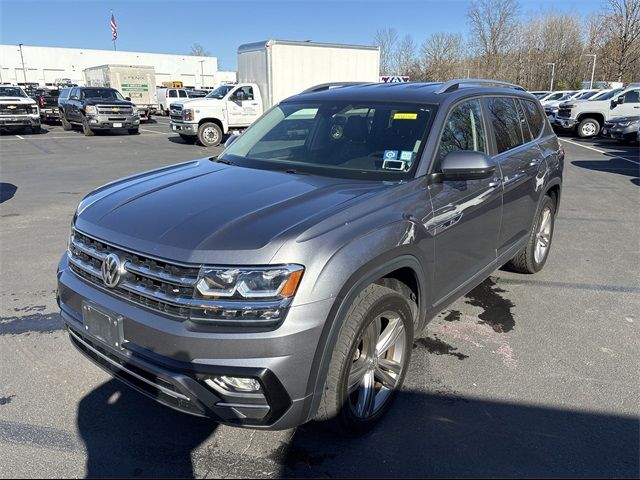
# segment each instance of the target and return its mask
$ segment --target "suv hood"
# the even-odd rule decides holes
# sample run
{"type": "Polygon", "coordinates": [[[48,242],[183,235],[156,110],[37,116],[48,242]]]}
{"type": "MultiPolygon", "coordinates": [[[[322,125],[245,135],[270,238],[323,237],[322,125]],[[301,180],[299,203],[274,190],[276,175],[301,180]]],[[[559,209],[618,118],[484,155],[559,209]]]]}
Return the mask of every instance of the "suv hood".
{"type": "Polygon", "coordinates": [[[304,175],[300,175],[230,166],[203,159],[127,178],[100,188],[86,197],[79,206],[75,226],[81,231],[118,246],[152,256],[184,263],[267,264],[287,239],[293,238],[333,213],[365,199],[369,193],[390,187],[378,182],[369,182],[304,175]]]}

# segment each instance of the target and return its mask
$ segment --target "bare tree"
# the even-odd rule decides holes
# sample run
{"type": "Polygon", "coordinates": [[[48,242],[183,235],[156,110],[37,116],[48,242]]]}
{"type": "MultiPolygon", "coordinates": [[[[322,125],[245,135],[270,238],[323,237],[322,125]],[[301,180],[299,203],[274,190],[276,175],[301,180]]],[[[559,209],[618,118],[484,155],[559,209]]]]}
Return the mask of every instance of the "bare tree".
{"type": "Polygon", "coordinates": [[[432,80],[443,81],[462,76],[460,71],[463,60],[463,43],[461,35],[443,32],[436,32],[426,39],[421,46],[420,51],[420,62],[421,68],[424,73],[425,80],[432,80]]]}
{"type": "Polygon", "coordinates": [[[519,4],[514,0],[473,0],[467,12],[467,18],[469,22],[471,37],[470,45],[482,59],[484,64],[484,74],[491,77],[498,76],[507,59],[507,54],[511,52],[517,44],[519,4]]]}
{"type": "Polygon", "coordinates": [[[376,45],[380,47],[380,73],[383,75],[389,75],[394,74],[393,67],[394,69],[393,60],[394,54],[398,37],[396,30],[392,28],[388,28],[376,31],[373,42],[376,45]]]}
{"type": "Polygon", "coordinates": [[[608,41],[605,48],[611,56],[615,69],[615,78],[620,82],[630,72],[637,76],[640,68],[640,0],[609,0],[604,24],[608,41]]]}
{"type": "Polygon", "coordinates": [[[395,73],[399,75],[409,75],[416,61],[416,48],[414,40],[410,35],[405,35],[393,53],[392,64],[395,73]]]}
{"type": "Polygon", "coordinates": [[[195,56],[211,56],[211,53],[205,49],[202,45],[198,43],[194,43],[191,47],[191,50],[190,55],[195,56]]]}

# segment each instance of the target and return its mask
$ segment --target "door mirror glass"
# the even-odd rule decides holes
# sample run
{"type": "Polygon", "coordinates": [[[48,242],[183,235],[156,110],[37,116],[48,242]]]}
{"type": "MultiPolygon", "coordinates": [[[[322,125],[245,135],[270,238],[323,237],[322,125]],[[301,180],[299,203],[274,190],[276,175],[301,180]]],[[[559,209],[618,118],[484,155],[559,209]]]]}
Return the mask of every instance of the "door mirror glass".
{"type": "Polygon", "coordinates": [[[125,96],[125,100],[130,101],[131,101],[131,99],[128,95],[126,98],[125,96]]]}
{"type": "Polygon", "coordinates": [[[457,181],[482,179],[487,178],[494,174],[496,168],[494,163],[491,158],[482,152],[474,151],[453,151],[447,154],[441,162],[440,173],[441,180],[459,180],[457,181]]]}

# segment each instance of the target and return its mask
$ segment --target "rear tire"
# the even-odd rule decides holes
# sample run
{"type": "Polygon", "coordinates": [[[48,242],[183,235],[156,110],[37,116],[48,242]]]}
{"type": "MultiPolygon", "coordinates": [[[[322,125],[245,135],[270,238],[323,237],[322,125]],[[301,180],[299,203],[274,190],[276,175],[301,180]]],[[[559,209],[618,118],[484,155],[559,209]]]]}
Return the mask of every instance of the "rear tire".
{"type": "Polygon", "coordinates": [[[212,122],[206,122],[199,126],[197,135],[198,143],[203,146],[208,147],[214,147],[219,145],[222,139],[222,131],[220,127],[216,124],[212,122]]]}
{"type": "Polygon", "coordinates": [[[63,112],[61,112],[60,115],[60,119],[62,124],[63,130],[68,131],[72,130],[72,128],[73,128],[71,123],[69,123],[65,117],[63,112]]]}
{"type": "Polygon", "coordinates": [[[396,291],[378,284],[370,284],[356,297],[348,312],[339,334],[331,359],[316,419],[327,423],[332,429],[352,435],[362,433],[373,427],[389,409],[402,385],[409,363],[412,348],[414,331],[411,306],[405,297],[396,291]]]}
{"type": "Polygon", "coordinates": [[[539,272],[545,265],[551,246],[553,236],[556,207],[555,201],[550,196],[545,196],[540,209],[537,215],[526,246],[506,265],[515,272],[531,274],[539,272]]]}
{"type": "Polygon", "coordinates": [[[95,133],[89,126],[87,118],[83,116],[82,119],[82,124],[83,132],[85,136],[93,136],[96,134],[95,133]]]}
{"type": "Polygon", "coordinates": [[[601,127],[598,121],[592,118],[586,118],[580,122],[577,128],[577,132],[579,137],[584,138],[589,138],[597,136],[601,132],[601,127]]]}

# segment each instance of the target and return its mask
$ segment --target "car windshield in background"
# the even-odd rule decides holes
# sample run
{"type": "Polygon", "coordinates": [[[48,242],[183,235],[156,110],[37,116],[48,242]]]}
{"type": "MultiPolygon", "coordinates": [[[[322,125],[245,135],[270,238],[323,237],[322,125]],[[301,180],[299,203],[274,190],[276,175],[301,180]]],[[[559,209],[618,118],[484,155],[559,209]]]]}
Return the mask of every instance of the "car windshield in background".
{"type": "Polygon", "coordinates": [[[590,92],[586,92],[576,97],[576,99],[580,100],[584,100],[588,99],[592,97],[598,93],[597,91],[594,91],[590,92]]]}
{"type": "Polygon", "coordinates": [[[225,97],[228,92],[235,86],[231,85],[224,85],[226,86],[221,86],[217,88],[205,96],[208,98],[221,99],[225,97]]]}
{"type": "Polygon", "coordinates": [[[0,97],[26,97],[26,95],[22,89],[18,87],[0,87],[0,97]]]}
{"type": "Polygon", "coordinates": [[[619,89],[615,89],[604,94],[594,99],[596,101],[606,100],[610,99],[614,96],[624,90],[621,88],[619,89]]]}
{"type": "Polygon", "coordinates": [[[435,110],[434,106],[399,105],[378,103],[354,103],[325,101],[310,103],[287,102],[275,107],[249,129],[227,149],[224,159],[242,166],[289,171],[293,173],[302,172],[328,176],[378,180],[400,180],[408,178],[415,169],[435,110]]]}
{"type": "Polygon", "coordinates": [[[98,98],[96,99],[124,100],[121,94],[117,91],[113,89],[86,89],[82,91],[82,99],[87,99],[98,98]]]}

